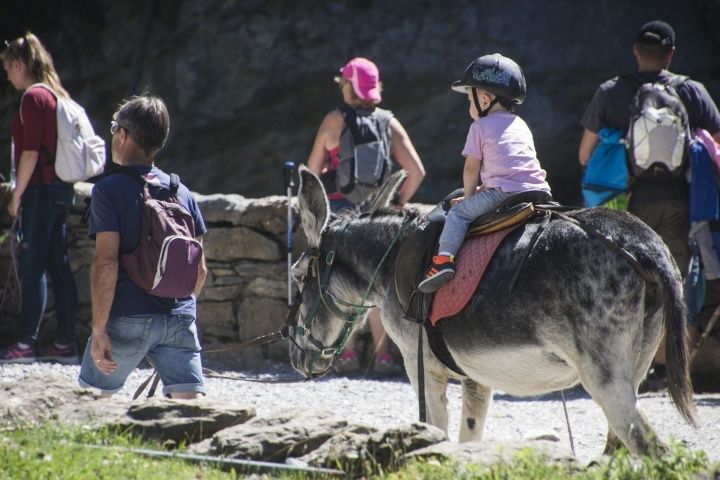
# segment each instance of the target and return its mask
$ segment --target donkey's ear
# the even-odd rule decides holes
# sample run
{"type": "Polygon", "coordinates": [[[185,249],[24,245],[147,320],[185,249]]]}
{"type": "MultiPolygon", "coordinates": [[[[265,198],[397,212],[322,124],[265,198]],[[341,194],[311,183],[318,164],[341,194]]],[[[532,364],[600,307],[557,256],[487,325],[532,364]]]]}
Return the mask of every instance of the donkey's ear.
{"type": "Polygon", "coordinates": [[[298,195],[301,220],[304,232],[308,240],[309,245],[315,247],[319,247],[321,234],[327,223],[330,213],[329,206],[324,188],[318,177],[302,164],[299,168],[300,185],[298,195]]]}
{"type": "Polygon", "coordinates": [[[373,214],[377,211],[382,208],[388,207],[391,201],[399,189],[407,174],[404,170],[399,170],[390,176],[376,192],[360,204],[359,208],[360,212],[373,214]]]}

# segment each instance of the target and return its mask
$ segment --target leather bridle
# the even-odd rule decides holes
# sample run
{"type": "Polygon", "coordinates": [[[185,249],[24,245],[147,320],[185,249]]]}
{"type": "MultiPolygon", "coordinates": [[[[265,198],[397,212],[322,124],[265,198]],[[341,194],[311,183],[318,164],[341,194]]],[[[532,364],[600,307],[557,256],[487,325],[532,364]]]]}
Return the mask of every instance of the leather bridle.
{"type": "Polygon", "coordinates": [[[310,377],[321,376],[331,369],[341,354],[357,321],[365,315],[366,311],[377,306],[366,303],[381,267],[404,230],[410,222],[406,219],[376,267],[369,281],[364,295],[360,304],[345,301],[340,299],[329,291],[329,283],[333,268],[339,243],[343,233],[351,222],[346,220],[339,228],[333,238],[330,250],[323,256],[320,248],[311,247],[305,253],[309,258],[308,267],[301,281],[301,286],[287,315],[283,335],[305,354],[312,355],[308,370],[312,373],[312,367],[317,360],[331,358],[328,366],[323,372],[316,374],[310,373],[310,377]],[[311,329],[322,305],[330,312],[344,321],[344,325],[336,340],[328,346],[313,336],[311,329]],[[303,295],[307,287],[313,281],[317,282],[318,294],[314,300],[303,323],[298,322],[297,316],[303,300],[303,295]],[[311,344],[312,349],[302,348],[297,341],[297,337],[303,337],[311,344]]]}

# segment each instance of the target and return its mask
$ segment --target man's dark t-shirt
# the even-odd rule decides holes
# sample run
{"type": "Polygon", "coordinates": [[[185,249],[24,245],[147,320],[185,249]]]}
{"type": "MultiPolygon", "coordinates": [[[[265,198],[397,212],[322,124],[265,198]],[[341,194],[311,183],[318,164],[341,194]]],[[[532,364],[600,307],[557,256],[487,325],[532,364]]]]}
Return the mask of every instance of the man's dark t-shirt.
{"type": "MultiPolygon", "coordinates": [[[[135,249],[139,243],[142,220],[142,213],[144,202],[141,188],[139,182],[128,174],[112,174],[104,177],[93,187],[89,227],[89,237],[94,239],[97,232],[118,232],[120,236],[120,253],[129,253],[135,249]]],[[[115,293],[110,315],[174,314],[185,313],[196,316],[196,302],[194,296],[181,299],[167,299],[147,294],[132,281],[120,264],[115,293]]],[[[178,199],[195,220],[195,236],[204,235],[207,231],[198,204],[188,189],[182,183],[178,190],[178,199]]],[[[170,176],[156,167],[142,166],[130,166],[138,173],[150,179],[154,176],[162,186],[169,187],[170,176]]],[[[151,197],[158,198],[158,188],[151,185],[149,189],[151,197]]],[[[164,198],[162,192],[159,198],[164,198]]]]}
{"type": "MultiPolygon", "coordinates": [[[[630,107],[640,84],[667,80],[675,74],[665,70],[658,72],[637,72],[612,78],[599,86],[581,121],[583,127],[594,133],[605,127],[619,129],[627,133],[630,121],[630,107]]],[[[713,134],[720,132],[720,113],[703,84],[689,79],[677,87],[678,94],[687,111],[690,129],[702,128],[713,134]]],[[[668,181],[664,180],[660,186],[656,181],[636,178],[631,188],[636,201],[646,202],[673,199],[685,199],[687,192],[687,183],[684,177],[668,181]]]]}

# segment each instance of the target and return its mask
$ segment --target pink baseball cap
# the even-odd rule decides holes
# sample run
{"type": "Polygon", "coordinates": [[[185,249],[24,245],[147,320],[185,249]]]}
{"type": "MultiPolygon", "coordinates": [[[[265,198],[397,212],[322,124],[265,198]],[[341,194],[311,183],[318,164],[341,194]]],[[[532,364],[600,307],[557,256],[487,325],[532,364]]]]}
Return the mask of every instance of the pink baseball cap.
{"type": "Polygon", "coordinates": [[[365,58],[357,57],[348,62],[345,66],[340,69],[342,76],[352,84],[354,91],[359,98],[375,103],[379,103],[382,99],[380,86],[379,71],[376,65],[371,61],[365,58]]]}

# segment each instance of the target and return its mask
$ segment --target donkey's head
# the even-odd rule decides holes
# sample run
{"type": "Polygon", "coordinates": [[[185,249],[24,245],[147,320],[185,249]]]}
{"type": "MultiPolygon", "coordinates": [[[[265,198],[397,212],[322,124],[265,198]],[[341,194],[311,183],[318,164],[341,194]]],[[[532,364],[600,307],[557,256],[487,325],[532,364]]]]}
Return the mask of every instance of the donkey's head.
{"type": "MultiPolygon", "coordinates": [[[[325,191],[319,179],[307,169],[300,166],[300,186],[298,194],[302,226],[310,247],[292,267],[293,278],[299,290],[295,305],[289,316],[291,347],[290,356],[293,367],[305,375],[312,376],[321,375],[329,370],[341,353],[354,327],[367,310],[362,293],[367,287],[355,272],[355,265],[340,258],[338,248],[344,251],[355,249],[346,233],[350,223],[359,216],[350,214],[337,217],[331,214],[325,191]]],[[[359,210],[370,215],[387,206],[404,178],[402,171],[391,176],[368,201],[363,203],[359,210]]]]}

